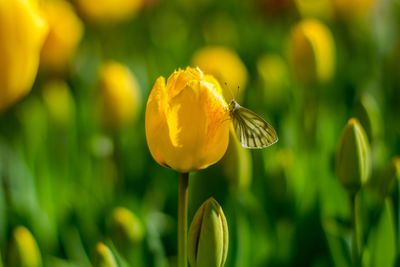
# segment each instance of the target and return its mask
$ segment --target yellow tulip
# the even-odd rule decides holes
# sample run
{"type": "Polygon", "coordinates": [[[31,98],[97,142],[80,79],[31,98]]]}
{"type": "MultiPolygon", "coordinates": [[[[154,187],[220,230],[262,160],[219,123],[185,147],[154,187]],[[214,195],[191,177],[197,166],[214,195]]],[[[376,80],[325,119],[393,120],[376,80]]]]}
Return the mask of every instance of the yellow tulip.
{"type": "Polygon", "coordinates": [[[136,119],[140,110],[141,102],[141,94],[139,85],[133,73],[125,66],[119,63],[111,62],[103,65],[100,71],[100,78],[101,100],[100,102],[103,122],[106,126],[113,127],[122,127],[130,123],[136,119]]]}
{"type": "Polygon", "coordinates": [[[40,66],[46,70],[61,71],[65,70],[74,54],[75,50],[81,39],[83,34],[83,24],[76,14],[71,4],[63,0],[56,0],[54,1],[46,1],[42,7],[43,13],[49,25],[49,33],[41,51],[41,59],[40,66]]]}
{"type": "Polygon", "coordinates": [[[37,8],[37,4],[24,0],[11,0],[6,1],[0,1],[0,89],[0,111],[6,109],[30,91],[36,76],[39,62],[40,52],[42,46],[48,30],[46,22],[39,14],[37,8]]]}
{"type": "Polygon", "coordinates": [[[368,17],[378,1],[374,0],[354,0],[350,1],[346,0],[334,0],[333,3],[335,8],[336,14],[340,17],[347,18],[351,20],[368,17]]]}
{"type": "Polygon", "coordinates": [[[146,110],[145,123],[147,142],[153,158],[160,164],[183,173],[206,168],[220,160],[227,148],[229,140],[229,114],[227,104],[222,96],[220,85],[212,76],[204,75],[200,68],[194,69],[189,67],[185,70],[175,71],[168,79],[166,84],[164,77],[159,77],[155,83],[149,97],[146,110]]]}
{"type": "Polygon", "coordinates": [[[296,80],[303,84],[322,83],[330,81],[334,74],[336,62],[335,47],[334,41],[331,32],[326,26],[316,19],[305,19],[296,25],[292,31],[290,38],[290,47],[289,54],[291,66],[296,80]]]}
{"type": "Polygon", "coordinates": [[[224,87],[223,94],[224,98],[229,102],[234,97],[240,100],[244,89],[247,84],[248,75],[246,67],[236,52],[226,47],[220,47],[216,46],[214,47],[206,47],[199,50],[195,53],[192,59],[193,65],[198,67],[206,73],[213,75],[218,80],[220,84],[227,84],[231,88],[228,88],[224,87]],[[234,88],[233,92],[229,89],[234,88]],[[235,90],[239,88],[238,92],[235,90]]]}
{"type": "Polygon", "coordinates": [[[112,252],[104,243],[100,242],[96,244],[96,246],[93,257],[93,266],[96,267],[117,267],[118,265],[116,260],[112,252]]]}
{"type": "Polygon", "coordinates": [[[95,23],[112,23],[119,22],[127,20],[136,15],[143,3],[143,0],[75,0],[77,6],[83,15],[89,20],[95,23]]]}
{"type": "Polygon", "coordinates": [[[9,253],[9,257],[8,266],[21,267],[38,267],[42,266],[42,260],[38,245],[35,240],[30,231],[26,228],[22,226],[18,226],[13,232],[13,237],[9,253]]]}

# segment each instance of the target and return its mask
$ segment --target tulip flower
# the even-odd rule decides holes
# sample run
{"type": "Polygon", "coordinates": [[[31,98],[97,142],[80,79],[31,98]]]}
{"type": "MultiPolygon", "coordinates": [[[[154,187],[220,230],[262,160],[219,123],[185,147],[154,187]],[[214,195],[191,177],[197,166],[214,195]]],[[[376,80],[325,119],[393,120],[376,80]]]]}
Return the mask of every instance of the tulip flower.
{"type": "Polygon", "coordinates": [[[139,114],[141,103],[141,93],[139,85],[133,73],[125,66],[119,63],[113,62],[109,62],[102,66],[99,73],[99,85],[101,90],[100,95],[100,104],[102,119],[105,125],[109,127],[119,128],[127,125],[135,120],[139,114]]]}
{"type": "Polygon", "coordinates": [[[135,15],[139,10],[143,3],[143,0],[75,0],[76,4],[80,11],[89,21],[100,24],[105,23],[114,23],[123,21],[127,20],[135,15]]]}
{"type": "Polygon", "coordinates": [[[117,267],[118,265],[116,261],[114,256],[111,251],[104,243],[100,242],[96,245],[95,251],[93,257],[93,266],[96,267],[117,267]]]}
{"type": "Polygon", "coordinates": [[[11,245],[8,264],[7,266],[20,267],[38,267],[42,266],[42,261],[40,252],[36,242],[30,231],[26,227],[20,226],[15,229],[13,233],[13,237],[11,245]]]}
{"type": "Polygon", "coordinates": [[[224,88],[223,93],[225,99],[229,102],[233,97],[240,100],[242,96],[243,91],[247,85],[248,75],[246,67],[235,51],[226,47],[214,46],[216,47],[205,47],[197,51],[192,58],[193,65],[198,67],[206,73],[213,75],[221,84],[227,83],[226,84],[234,88],[238,88],[238,92],[231,92],[229,88],[224,88]],[[236,93],[236,95],[232,94],[236,93]]]}
{"type": "Polygon", "coordinates": [[[184,70],[175,71],[168,79],[166,83],[163,77],[158,78],[149,96],[146,109],[145,124],[147,143],[151,154],[160,165],[171,168],[182,173],[179,179],[178,206],[178,267],[187,267],[187,218],[188,196],[188,172],[203,169],[220,160],[226,151],[229,140],[229,132],[230,122],[228,106],[222,95],[222,91],[216,79],[203,73],[199,68],[195,69],[189,67],[184,70]]]}
{"type": "Polygon", "coordinates": [[[216,200],[212,198],[205,201],[195,214],[189,231],[188,250],[189,262],[192,267],[223,267],[227,257],[229,238],[228,227],[226,219],[222,209],[216,200]]]}
{"type": "Polygon", "coordinates": [[[305,85],[322,83],[330,81],[332,79],[335,69],[336,61],[335,46],[331,31],[322,23],[315,19],[305,19],[294,27],[291,33],[289,43],[289,60],[293,71],[294,77],[297,81],[305,85]]]}
{"type": "Polygon", "coordinates": [[[13,104],[29,92],[36,77],[39,61],[41,49],[48,30],[46,22],[39,14],[37,7],[33,1],[17,0],[0,1],[0,74],[0,112],[13,104]]]}
{"type": "Polygon", "coordinates": [[[40,64],[41,68],[52,71],[57,71],[62,72],[67,68],[83,35],[83,24],[75,12],[71,4],[63,0],[58,0],[54,1],[45,1],[42,9],[45,17],[49,25],[49,33],[43,46],[41,53],[41,59],[40,64]]]}
{"type": "Polygon", "coordinates": [[[221,94],[221,89],[217,81],[210,76],[204,75],[201,69],[188,68],[184,70],[175,71],[168,79],[166,84],[163,77],[158,78],[148,98],[145,120],[146,135],[148,146],[153,157],[159,164],[173,169],[182,173],[203,169],[220,160],[226,151],[229,139],[229,114],[227,105],[221,94]]]}
{"type": "Polygon", "coordinates": [[[131,247],[139,243],[143,240],[144,234],[143,224],[136,215],[129,210],[122,207],[118,207],[113,210],[111,218],[111,229],[114,241],[122,247],[131,247]]]}

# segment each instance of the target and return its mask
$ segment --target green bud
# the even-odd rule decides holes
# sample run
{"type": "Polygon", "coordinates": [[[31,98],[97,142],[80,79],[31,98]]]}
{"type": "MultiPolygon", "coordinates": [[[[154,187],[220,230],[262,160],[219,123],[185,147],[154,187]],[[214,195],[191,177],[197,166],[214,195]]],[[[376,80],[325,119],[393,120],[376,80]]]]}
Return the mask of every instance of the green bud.
{"type": "Polygon", "coordinates": [[[130,248],[138,244],[143,240],[144,234],[143,224],[136,215],[129,210],[122,207],[118,207],[113,210],[111,218],[111,229],[113,240],[119,247],[130,248]]]}
{"type": "Polygon", "coordinates": [[[100,242],[96,245],[95,251],[93,257],[93,266],[96,267],[116,267],[118,266],[113,254],[109,248],[104,244],[104,243],[100,242]]]}
{"type": "Polygon", "coordinates": [[[252,164],[250,151],[246,149],[243,149],[239,141],[236,137],[232,129],[230,132],[229,143],[228,148],[222,160],[222,169],[224,174],[227,178],[232,188],[239,191],[247,190],[250,185],[251,181],[252,173],[252,164]]]}
{"type": "Polygon", "coordinates": [[[8,266],[19,267],[38,267],[42,266],[42,261],[40,252],[36,242],[34,238],[28,229],[22,226],[20,226],[14,229],[10,250],[8,266]]]}
{"type": "Polygon", "coordinates": [[[227,257],[229,237],[227,222],[225,216],[221,207],[214,198],[208,198],[197,211],[194,217],[189,230],[188,247],[188,255],[189,261],[192,267],[223,267],[227,257]]]}
{"type": "Polygon", "coordinates": [[[340,141],[337,151],[336,160],[336,171],[341,183],[351,194],[355,194],[368,180],[370,171],[370,153],[369,146],[366,135],[361,125],[355,118],[351,118],[344,129],[340,141]]]}

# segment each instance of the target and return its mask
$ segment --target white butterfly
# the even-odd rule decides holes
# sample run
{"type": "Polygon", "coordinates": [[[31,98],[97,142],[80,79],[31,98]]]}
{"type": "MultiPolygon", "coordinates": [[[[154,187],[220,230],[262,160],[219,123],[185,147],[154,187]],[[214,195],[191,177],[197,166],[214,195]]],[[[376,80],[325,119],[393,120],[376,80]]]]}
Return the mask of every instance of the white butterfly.
{"type": "Polygon", "coordinates": [[[244,148],[251,148],[255,149],[264,148],[270,146],[278,141],[278,137],[273,127],[262,118],[258,115],[252,111],[241,106],[234,100],[232,100],[229,105],[229,113],[232,120],[237,136],[240,140],[241,144],[244,148]]]}

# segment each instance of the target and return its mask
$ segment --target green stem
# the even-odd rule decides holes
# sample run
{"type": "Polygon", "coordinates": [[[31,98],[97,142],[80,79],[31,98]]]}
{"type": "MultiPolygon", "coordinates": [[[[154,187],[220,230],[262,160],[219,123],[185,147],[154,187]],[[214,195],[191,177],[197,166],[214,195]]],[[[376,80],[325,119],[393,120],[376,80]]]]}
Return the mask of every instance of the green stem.
{"type": "Polygon", "coordinates": [[[352,248],[353,266],[356,267],[360,267],[361,265],[358,242],[357,233],[358,229],[357,228],[357,223],[356,216],[357,218],[356,211],[356,195],[355,193],[350,195],[351,207],[352,226],[353,230],[352,237],[352,248]]]}
{"type": "Polygon", "coordinates": [[[189,173],[182,173],[179,179],[178,212],[178,267],[187,267],[187,230],[188,226],[187,222],[188,206],[188,195],[189,173]]]}

